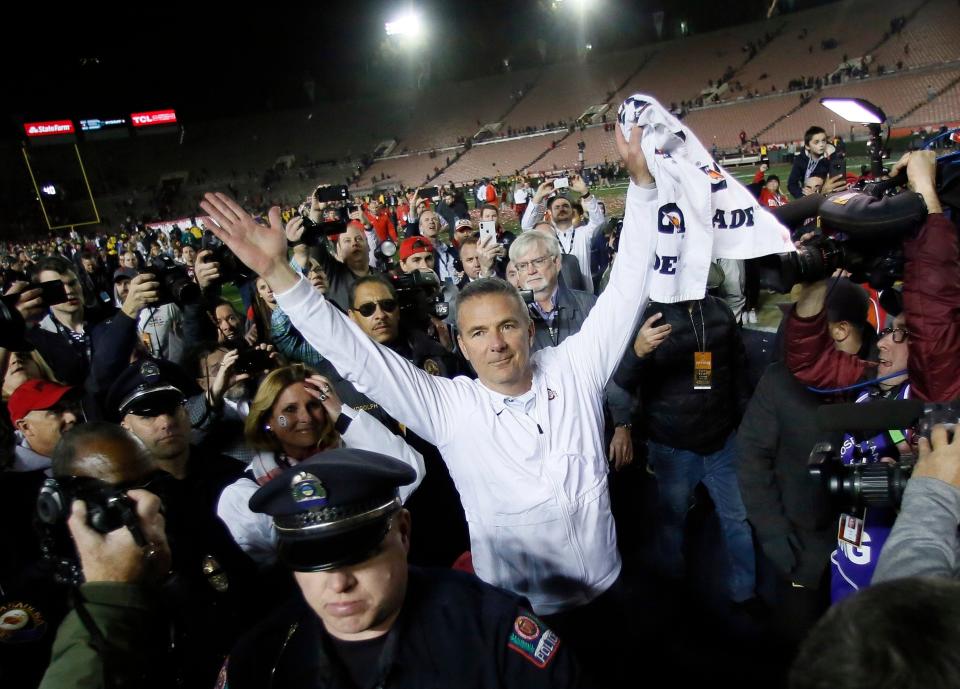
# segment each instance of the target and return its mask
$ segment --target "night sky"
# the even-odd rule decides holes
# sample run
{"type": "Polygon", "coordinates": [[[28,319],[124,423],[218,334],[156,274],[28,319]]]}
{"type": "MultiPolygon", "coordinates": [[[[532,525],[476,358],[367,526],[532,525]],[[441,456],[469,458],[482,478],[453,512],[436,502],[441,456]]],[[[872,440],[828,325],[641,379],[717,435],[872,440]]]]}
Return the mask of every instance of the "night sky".
{"type": "MultiPolygon", "coordinates": [[[[158,3],[128,4],[122,9],[58,10],[48,6],[24,4],[5,10],[7,31],[21,26],[26,43],[9,42],[0,47],[5,63],[6,124],[0,136],[17,136],[23,121],[60,118],[105,117],[153,108],[176,107],[181,121],[233,113],[304,105],[304,80],[314,80],[317,98],[337,100],[374,94],[394,82],[395,54],[386,49],[383,23],[411,3],[397,0],[355,0],[341,3],[321,2],[305,8],[288,9],[273,3],[257,3],[270,10],[210,9],[198,3],[186,9],[158,3]],[[32,12],[41,12],[45,18],[40,25],[32,12]]],[[[554,12],[541,0],[481,0],[477,2],[421,0],[415,4],[430,23],[423,60],[429,60],[433,81],[468,78],[498,72],[506,56],[517,69],[538,62],[537,38],[551,44],[555,59],[576,42],[572,7],[554,12]]],[[[662,0],[591,0],[585,37],[600,51],[633,46],[653,39],[651,12],[663,6],[662,0]]],[[[690,0],[669,3],[667,24],[682,17],[700,31],[759,17],[766,3],[756,0],[732,4],[690,0]]]]}

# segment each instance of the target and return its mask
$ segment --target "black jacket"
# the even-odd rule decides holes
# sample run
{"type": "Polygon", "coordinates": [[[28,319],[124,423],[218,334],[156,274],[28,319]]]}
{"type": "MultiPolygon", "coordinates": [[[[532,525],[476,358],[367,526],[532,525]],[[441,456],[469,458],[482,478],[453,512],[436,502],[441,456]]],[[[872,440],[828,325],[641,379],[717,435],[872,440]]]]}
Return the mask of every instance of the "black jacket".
{"type": "MultiPolygon", "coordinates": [[[[447,570],[426,570],[410,567],[409,583],[400,616],[388,635],[380,662],[381,678],[377,687],[430,688],[437,687],[523,689],[582,687],[580,672],[566,644],[553,645],[555,635],[530,613],[524,600],[469,575],[447,570]],[[530,638],[528,642],[518,636],[518,629],[530,638]],[[544,667],[537,666],[537,648],[544,667]]],[[[308,608],[300,595],[249,634],[234,648],[227,665],[227,685],[232,689],[350,689],[354,687],[317,615],[308,608]]]]}
{"type": "Polygon", "coordinates": [[[815,410],[825,402],[823,398],[807,390],[791,375],[784,362],[775,362],[766,369],[747,408],[738,432],[739,463],[738,477],[749,520],[753,526],[764,552],[785,577],[807,587],[817,587],[836,544],[836,512],[830,507],[825,492],[808,474],[808,457],[815,443],[820,440],[831,441],[839,451],[840,435],[820,433],[815,420],[815,410]]]}
{"type": "MultiPolygon", "coordinates": [[[[802,188],[807,176],[806,171],[809,160],[809,156],[804,152],[799,152],[794,158],[787,185],[788,190],[795,199],[803,197],[802,188]]],[[[825,154],[817,163],[811,175],[819,177],[825,180],[829,171],[829,160],[825,154]]]]}
{"type": "Polygon", "coordinates": [[[628,392],[637,391],[643,421],[649,439],[660,444],[701,454],[709,454],[720,450],[731,433],[737,426],[749,395],[746,377],[744,349],[739,329],[729,308],[722,299],[707,295],[698,305],[694,301],[692,312],[688,311],[688,302],[674,304],[650,303],[640,320],[641,325],[653,314],[662,313],[664,317],[654,325],[671,324],[671,335],[653,352],[641,361],[629,345],[613,380],[628,392]],[[694,390],[694,353],[705,340],[705,350],[712,353],[712,387],[708,390],[694,390]]]}

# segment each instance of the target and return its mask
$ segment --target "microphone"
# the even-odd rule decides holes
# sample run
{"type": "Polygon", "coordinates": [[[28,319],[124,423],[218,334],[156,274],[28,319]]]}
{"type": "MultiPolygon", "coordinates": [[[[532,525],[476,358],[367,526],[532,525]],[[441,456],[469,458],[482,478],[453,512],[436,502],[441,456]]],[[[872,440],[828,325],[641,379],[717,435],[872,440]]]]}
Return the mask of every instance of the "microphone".
{"type": "Polygon", "coordinates": [[[922,400],[909,399],[905,400],[879,400],[861,403],[832,404],[820,406],[817,410],[815,416],[818,427],[825,432],[880,431],[894,429],[902,429],[912,426],[925,411],[925,404],[922,400]]]}

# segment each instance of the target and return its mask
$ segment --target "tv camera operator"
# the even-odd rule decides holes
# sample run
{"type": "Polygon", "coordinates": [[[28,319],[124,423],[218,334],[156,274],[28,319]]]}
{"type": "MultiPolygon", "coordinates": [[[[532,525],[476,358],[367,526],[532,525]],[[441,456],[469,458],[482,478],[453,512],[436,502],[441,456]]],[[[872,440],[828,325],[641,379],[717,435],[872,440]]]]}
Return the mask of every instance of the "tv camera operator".
{"type": "MultiPolygon", "coordinates": [[[[956,315],[960,307],[960,269],[956,228],[944,215],[936,184],[936,162],[932,151],[908,152],[890,171],[894,179],[905,169],[909,190],[891,198],[889,205],[922,203],[927,216],[917,234],[909,237],[910,223],[902,220],[898,241],[902,238],[903,274],[903,309],[891,327],[880,333],[878,363],[835,349],[823,303],[831,285],[823,279],[803,286],[797,305],[786,320],[785,359],[790,371],[803,383],[818,390],[833,392],[857,392],[856,401],[920,399],[932,402],[950,400],[960,396],[960,380],[955,373],[960,354],[960,324],[956,315]]],[[[839,545],[833,556],[833,600],[837,600],[868,584],[895,517],[893,510],[865,505],[862,500],[842,515],[838,531],[839,545]]],[[[876,434],[848,435],[840,449],[839,460],[846,465],[896,460],[910,453],[911,428],[893,428],[876,434]]],[[[857,247],[839,246],[840,265],[871,278],[875,286],[882,286],[898,268],[890,261],[874,263],[856,257],[857,247]],[[874,268],[865,272],[864,264],[874,268]]],[[[835,210],[833,206],[858,208],[858,200],[851,192],[828,197],[819,212],[822,218],[835,210]]],[[[820,454],[824,478],[830,477],[837,457],[826,447],[820,454]]],[[[870,254],[871,247],[879,253],[884,237],[876,236],[872,246],[862,244],[870,235],[859,237],[861,254],[870,254]]],[[[821,256],[828,257],[824,249],[838,244],[820,243],[821,256]]]]}

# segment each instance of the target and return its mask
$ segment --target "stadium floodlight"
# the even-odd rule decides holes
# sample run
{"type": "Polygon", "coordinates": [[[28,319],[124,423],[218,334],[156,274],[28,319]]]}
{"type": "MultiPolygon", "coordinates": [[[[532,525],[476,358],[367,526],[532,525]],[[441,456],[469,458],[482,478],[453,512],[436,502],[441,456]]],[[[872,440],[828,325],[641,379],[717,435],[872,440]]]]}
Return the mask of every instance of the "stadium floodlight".
{"type": "Polygon", "coordinates": [[[386,22],[385,29],[388,36],[402,35],[412,38],[417,38],[423,34],[423,23],[419,14],[413,11],[409,11],[390,22],[386,22]]]}
{"type": "Polygon", "coordinates": [[[883,111],[872,103],[866,100],[857,98],[821,98],[820,103],[848,122],[870,125],[870,124],[879,125],[886,121],[886,117],[883,111]]]}

